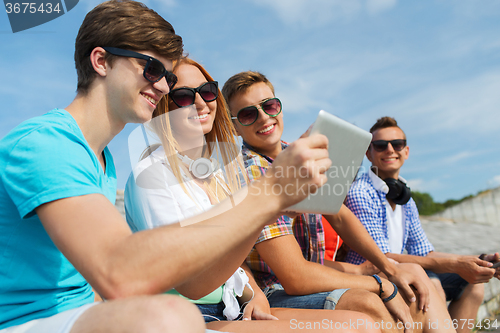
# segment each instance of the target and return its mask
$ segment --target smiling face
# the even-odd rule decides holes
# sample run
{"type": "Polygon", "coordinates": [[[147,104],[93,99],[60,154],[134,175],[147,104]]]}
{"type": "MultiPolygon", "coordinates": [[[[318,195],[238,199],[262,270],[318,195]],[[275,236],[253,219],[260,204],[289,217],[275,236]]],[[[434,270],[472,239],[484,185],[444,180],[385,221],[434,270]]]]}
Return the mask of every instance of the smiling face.
{"type": "MultiPolygon", "coordinates": [[[[212,130],[215,119],[217,104],[216,100],[209,102],[205,102],[197,92],[195,95],[194,107],[185,108],[193,111],[185,113],[185,117],[176,117],[175,123],[172,121],[172,130],[179,134],[188,134],[187,131],[193,131],[198,133],[207,134],[212,130]]],[[[188,64],[182,64],[177,66],[174,72],[178,77],[178,81],[174,88],[176,89],[185,87],[190,88],[196,88],[207,82],[207,80],[201,71],[195,66],[188,64]]],[[[176,104],[171,101],[169,103],[169,110],[175,110],[180,108],[176,104]]],[[[173,112],[182,112],[182,109],[173,112]]]]}
{"type": "Polygon", "coordinates": [[[283,131],[283,111],[277,117],[271,117],[264,112],[259,105],[262,101],[275,97],[270,87],[262,81],[249,87],[246,91],[235,94],[231,99],[229,106],[232,116],[236,117],[239,110],[249,106],[257,106],[259,113],[258,119],[252,125],[246,126],[241,125],[237,119],[233,122],[238,133],[243,139],[247,143],[261,153],[275,159],[281,149],[281,138],[283,131]]]}
{"type": "MultiPolygon", "coordinates": [[[[397,179],[399,175],[399,171],[402,166],[409,155],[409,147],[407,146],[400,151],[395,150],[389,142],[387,149],[381,152],[376,151],[371,144],[366,154],[367,157],[376,169],[374,172],[382,179],[389,178],[397,179]]],[[[372,141],[380,140],[384,140],[388,141],[400,139],[405,139],[405,135],[401,129],[397,127],[388,127],[376,130],[373,134],[372,141]]]]}
{"type": "MultiPolygon", "coordinates": [[[[169,92],[169,88],[164,77],[157,82],[153,83],[145,79],[143,75],[144,67],[147,62],[139,59],[124,57],[117,57],[106,74],[107,78],[106,82],[107,86],[106,92],[110,111],[118,121],[124,124],[129,123],[143,123],[151,119],[154,110],[161,97],[169,92]]],[[[172,61],[159,56],[153,52],[144,51],[140,53],[156,58],[161,62],[167,70],[172,70],[172,61]]]]}

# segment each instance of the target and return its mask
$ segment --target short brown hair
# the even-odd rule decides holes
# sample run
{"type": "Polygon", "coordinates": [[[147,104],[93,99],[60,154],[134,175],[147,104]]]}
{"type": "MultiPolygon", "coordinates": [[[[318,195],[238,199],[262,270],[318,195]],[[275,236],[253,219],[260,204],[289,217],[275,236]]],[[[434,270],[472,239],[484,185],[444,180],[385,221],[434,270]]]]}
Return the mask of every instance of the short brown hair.
{"type": "Polygon", "coordinates": [[[222,93],[228,105],[230,104],[232,98],[238,93],[247,91],[249,87],[257,83],[262,82],[269,86],[274,96],[275,92],[272,83],[268,80],[266,76],[259,72],[253,71],[245,71],[234,75],[227,80],[224,85],[222,89],[222,93]]]}
{"type": "MultiPolygon", "coordinates": [[[[114,47],[137,51],[153,51],[168,59],[177,60],[182,56],[183,50],[182,38],[176,34],[172,25],[142,3],[130,0],[111,0],[99,4],[87,14],[79,30],[75,44],[75,63],[78,79],[77,92],[86,93],[96,74],[91,64],[89,57],[90,52],[96,47],[114,47]]],[[[106,59],[112,62],[114,56],[107,54],[106,59]]]]}
{"type": "Polygon", "coordinates": [[[406,139],[406,136],[403,130],[398,126],[397,122],[394,118],[387,116],[378,119],[376,123],[370,128],[370,133],[374,133],[375,131],[380,129],[392,127],[396,127],[400,129],[403,133],[403,134],[406,139]]]}

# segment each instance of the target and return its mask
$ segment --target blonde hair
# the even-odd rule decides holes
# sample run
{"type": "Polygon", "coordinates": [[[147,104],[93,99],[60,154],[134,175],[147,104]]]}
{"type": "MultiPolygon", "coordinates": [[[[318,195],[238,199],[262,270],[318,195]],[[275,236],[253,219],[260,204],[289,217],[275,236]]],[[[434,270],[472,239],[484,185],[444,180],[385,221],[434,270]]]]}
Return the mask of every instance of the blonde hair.
{"type": "MultiPolygon", "coordinates": [[[[216,113],[213,126],[211,131],[205,135],[205,139],[208,149],[204,149],[202,157],[209,158],[215,153],[214,157],[222,159],[227,181],[227,184],[220,184],[214,176],[204,180],[209,197],[219,202],[238,190],[242,187],[238,169],[240,169],[246,183],[248,183],[248,180],[239,150],[238,144],[235,139],[237,135],[231,120],[227,109],[227,105],[220,91],[216,100],[217,104],[216,113]]],[[[177,156],[177,151],[180,151],[180,146],[173,134],[169,117],[161,115],[167,115],[169,111],[170,98],[167,94],[159,102],[153,114],[153,118],[160,116],[157,121],[151,122],[154,131],[158,136],[165,151],[166,156],[174,175],[181,185],[184,191],[191,197],[182,179],[181,168],[192,178],[191,174],[177,156]]],[[[175,64],[174,71],[179,66],[185,64],[194,66],[200,70],[200,71],[208,81],[214,81],[208,72],[197,62],[188,58],[183,58],[175,64]]],[[[155,147],[150,147],[149,151],[153,151],[155,147]]]]}

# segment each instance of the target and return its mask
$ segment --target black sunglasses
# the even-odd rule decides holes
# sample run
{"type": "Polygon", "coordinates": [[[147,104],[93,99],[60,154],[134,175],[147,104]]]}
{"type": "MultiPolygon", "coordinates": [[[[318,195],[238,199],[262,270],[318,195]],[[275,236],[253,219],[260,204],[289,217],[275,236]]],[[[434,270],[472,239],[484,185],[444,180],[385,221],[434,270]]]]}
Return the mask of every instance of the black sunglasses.
{"type": "Polygon", "coordinates": [[[197,92],[205,102],[210,102],[216,100],[219,92],[218,85],[218,81],[211,81],[203,84],[196,88],[185,87],[174,89],[170,91],[169,96],[175,104],[179,107],[183,107],[188,106],[194,104],[196,96],[195,96],[197,92]]]}
{"type": "MultiPolygon", "coordinates": [[[[237,119],[241,125],[245,126],[249,126],[253,124],[258,119],[259,113],[257,106],[248,106],[239,110],[236,117],[231,117],[232,120],[237,119]]],[[[271,117],[275,117],[279,115],[282,110],[282,106],[281,101],[277,98],[270,98],[259,103],[259,107],[268,115],[271,117]]]]}
{"type": "Polygon", "coordinates": [[[372,141],[371,144],[374,149],[378,152],[382,152],[386,150],[388,147],[389,142],[395,151],[400,151],[406,147],[406,140],[404,139],[397,139],[395,140],[388,141],[384,140],[380,140],[372,141]]]}
{"type": "Polygon", "coordinates": [[[113,55],[118,56],[135,58],[145,60],[147,61],[144,68],[143,75],[148,81],[154,83],[160,81],[164,77],[165,77],[170,90],[174,87],[177,82],[177,78],[175,74],[166,70],[163,64],[158,60],[152,57],[136,52],[119,48],[111,47],[103,47],[103,49],[113,55]]]}

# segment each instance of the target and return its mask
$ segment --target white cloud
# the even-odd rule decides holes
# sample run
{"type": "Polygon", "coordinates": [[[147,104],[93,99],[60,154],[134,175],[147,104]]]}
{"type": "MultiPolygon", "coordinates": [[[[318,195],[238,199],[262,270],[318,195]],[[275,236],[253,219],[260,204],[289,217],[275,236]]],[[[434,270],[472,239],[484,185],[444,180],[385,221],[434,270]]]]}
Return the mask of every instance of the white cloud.
{"type": "Polygon", "coordinates": [[[161,12],[162,10],[169,9],[178,5],[176,0],[147,0],[149,1],[144,1],[145,4],[156,11],[161,12]]]}
{"type": "Polygon", "coordinates": [[[408,185],[412,190],[421,191],[423,187],[424,181],[423,179],[413,179],[411,180],[407,180],[408,184],[408,185]]]}
{"type": "MultiPolygon", "coordinates": [[[[420,90],[414,89],[403,94],[397,99],[389,100],[374,107],[368,113],[377,115],[384,114],[397,115],[399,121],[411,124],[417,135],[426,135],[439,133],[458,136],[471,135],[490,135],[497,132],[499,119],[498,110],[500,103],[500,69],[493,69],[489,68],[488,72],[459,77],[451,81],[429,82],[426,85],[422,84],[420,90]]],[[[367,117],[367,114],[363,114],[358,117],[367,117]]],[[[368,115],[371,120],[377,118],[368,115]]]]}
{"type": "Polygon", "coordinates": [[[491,186],[496,187],[500,186],[500,175],[496,175],[498,176],[494,176],[489,182],[491,186]]]}
{"type": "Polygon", "coordinates": [[[493,0],[485,1],[478,5],[478,3],[474,1],[456,1],[452,0],[448,1],[453,5],[453,11],[457,17],[458,20],[463,23],[469,20],[476,20],[478,19],[483,20],[493,16],[497,16],[500,11],[500,2],[493,0]]]}
{"type": "Polygon", "coordinates": [[[80,6],[81,5],[85,4],[86,6],[86,12],[90,11],[92,9],[99,4],[103,2],[103,0],[87,0],[83,1],[79,1],[80,6]]]}
{"type": "Polygon", "coordinates": [[[383,69],[396,60],[395,56],[385,51],[366,51],[362,54],[354,54],[349,51],[338,50],[334,52],[329,46],[314,52],[299,56],[289,53],[289,59],[301,59],[291,64],[284,64],[284,66],[293,67],[293,71],[283,71],[282,67],[271,69],[269,76],[274,77],[273,83],[279,90],[279,94],[287,103],[287,112],[294,113],[302,113],[306,111],[318,111],[324,107],[327,112],[335,113],[340,110],[329,109],[328,101],[334,101],[340,99],[345,90],[369,77],[372,73],[383,69]]]}
{"type": "Polygon", "coordinates": [[[321,25],[334,20],[348,20],[357,15],[365,11],[372,15],[380,13],[393,7],[397,2],[397,0],[300,0],[248,0],[259,6],[274,9],[278,15],[286,24],[321,25]]]}
{"type": "Polygon", "coordinates": [[[428,179],[417,178],[413,179],[407,179],[408,185],[411,189],[411,190],[426,193],[431,193],[437,190],[443,189],[443,185],[441,181],[436,179],[428,179]]]}
{"type": "MultiPolygon", "coordinates": [[[[156,11],[160,11],[161,9],[170,8],[174,6],[176,6],[176,0],[141,0],[139,1],[143,3],[150,8],[156,11]]],[[[80,3],[85,3],[87,12],[89,11],[99,4],[105,1],[101,0],[80,0],[79,4],[80,3]]]]}
{"type": "Polygon", "coordinates": [[[390,9],[396,5],[397,1],[398,0],[367,0],[366,7],[367,7],[367,11],[371,14],[377,14],[390,9]]]}
{"type": "Polygon", "coordinates": [[[457,153],[450,156],[444,157],[440,162],[441,165],[455,165],[461,161],[466,160],[477,154],[473,152],[467,151],[464,151],[457,153]]]}
{"type": "Polygon", "coordinates": [[[288,24],[294,24],[298,23],[305,24],[311,24],[315,23],[321,25],[333,19],[336,19],[342,17],[350,17],[359,11],[361,7],[360,0],[354,0],[347,1],[339,0],[276,0],[272,1],[262,0],[251,0],[258,5],[265,7],[270,7],[276,11],[276,12],[283,21],[288,24]]]}

